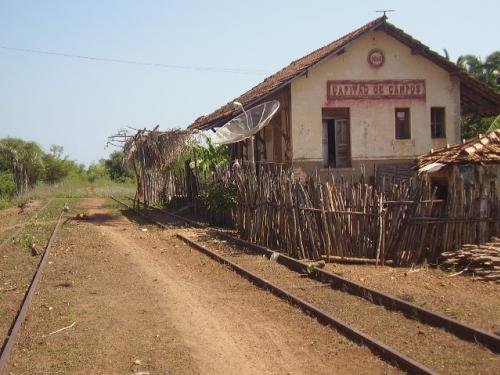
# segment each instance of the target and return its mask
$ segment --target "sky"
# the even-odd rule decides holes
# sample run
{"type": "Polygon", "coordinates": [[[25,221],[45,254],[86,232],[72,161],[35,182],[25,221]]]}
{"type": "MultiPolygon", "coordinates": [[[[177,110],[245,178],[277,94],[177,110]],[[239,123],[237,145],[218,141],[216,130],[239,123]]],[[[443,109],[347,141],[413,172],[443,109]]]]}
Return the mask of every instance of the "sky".
{"type": "Polygon", "coordinates": [[[498,1],[388,1],[355,0],[347,1],[259,1],[213,1],[63,0],[0,0],[0,138],[11,136],[36,141],[47,151],[52,144],[62,145],[69,158],[87,165],[107,156],[113,150],[106,147],[107,137],[126,127],[150,128],[159,124],[161,129],[187,126],[202,114],[207,114],[236,97],[291,62],[380,16],[377,9],[394,9],[388,20],[439,53],[447,49],[453,61],[462,54],[474,54],[483,58],[500,47],[500,41],[497,27],[498,1]],[[92,57],[160,64],[155,66],[82,59],[7,49],[1,47],[26,49],[92,57]]]}

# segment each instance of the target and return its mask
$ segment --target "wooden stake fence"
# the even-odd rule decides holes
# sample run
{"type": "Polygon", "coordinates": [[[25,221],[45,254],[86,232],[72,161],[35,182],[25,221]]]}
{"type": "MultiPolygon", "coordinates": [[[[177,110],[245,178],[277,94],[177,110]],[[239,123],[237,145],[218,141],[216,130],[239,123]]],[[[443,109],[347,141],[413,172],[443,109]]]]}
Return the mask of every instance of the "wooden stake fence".
{"type": "Polygon", "coordinates": [[[237,227],[244,239],[272,248],[285,250],[288,255],[299,258],[318,259],[334,256],[375,259],[383,264],[388,258],[400,265],[409,265],[429,261],[435,261],[442,251],[456,250],[466,243],[485,243],[491,235],[495,235],[498,221],[498,201],[493,185],[487,189],[474,186],[465,188],[458,180],[450,189],[447,203],[433,198],[433,194],[428,181],[413,179],[397,184],[392,183],[378,190],[366,184],[363,174],[359,181],[331,178],[323,183],[317,177],[309,179],[305,182],[295,181],[290,171],[275,173],[261,172],[259,176],[249,171],[240,171],[235,177],[238,195],[234,219],[237,227]]]}
{"type": "MultiPolygon", "coordinates": [[[[271,248],[284,251],[288,255],[301,259],[361,258],[373,260],[377,264],[384,264],[388,259],[397,265],[412,265],[427,261],[435,262],[441,252],[458,250],[463,244],[481,244],[497,233],[499,221],[499,201],[493,186],[465,186],[460,177],[450,186],[447,201],[435,199],[429,181],[415,178],[400,182],[385,181],[377,188],[367,184],[363,172],[358,180],[334,177],[333,173],[327,181],[322,181],[316,176],[303,181],[296,180],[290,168],[261,168],[255,171],[245,167],[222,169],[210,176],[185,177],[193,171],[152,174],[141,178],[140,199],[148,204],[165,204],[176,198],[196,201],[204,197],[206,192],[216,184],[227,187],[233,184],[236,188],[236,205],[232,213],[234,225],[244,239],[271,248]]],[[[230,217],[231,213],[226,211],[214,214],[218,217],[230,217]]],[[[213,217],[214,212],[203,215],[213,217]]]]}

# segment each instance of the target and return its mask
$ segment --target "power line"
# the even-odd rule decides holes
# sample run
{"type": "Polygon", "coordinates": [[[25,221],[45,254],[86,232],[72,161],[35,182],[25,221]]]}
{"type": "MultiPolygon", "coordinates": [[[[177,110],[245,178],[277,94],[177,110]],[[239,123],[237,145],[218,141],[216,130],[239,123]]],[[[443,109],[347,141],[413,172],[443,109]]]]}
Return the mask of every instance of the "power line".
{"type": "Polygon", "coordinates": [[[215,67],[197,66],[181,65],[157,63],[145,62],[130,60],[110,58],[89,56],[42,50],[13,47],[2,45],[0,45],[1,49],[13,51],[55,56],[80,59],[92,61],[99,61],[111,63],[115,63],[135,65],[155,67],[171,69],[177,69],[220,73],[245,74],[253,75],[266,73],[264,70],[254,69],[243,69],[223,67],[215,67]]]}

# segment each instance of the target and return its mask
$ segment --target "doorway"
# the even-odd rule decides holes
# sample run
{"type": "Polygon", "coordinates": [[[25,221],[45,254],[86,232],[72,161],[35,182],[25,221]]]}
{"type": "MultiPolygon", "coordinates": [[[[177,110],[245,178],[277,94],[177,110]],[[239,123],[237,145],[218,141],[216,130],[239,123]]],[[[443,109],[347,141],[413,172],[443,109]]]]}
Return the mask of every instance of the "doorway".
{"type": "Polygon", "coordinates": [[[340,168],[347,168],[351,167],[350,136],[349,108],[323,108],[323,159],[325,167],[340,168]]]}

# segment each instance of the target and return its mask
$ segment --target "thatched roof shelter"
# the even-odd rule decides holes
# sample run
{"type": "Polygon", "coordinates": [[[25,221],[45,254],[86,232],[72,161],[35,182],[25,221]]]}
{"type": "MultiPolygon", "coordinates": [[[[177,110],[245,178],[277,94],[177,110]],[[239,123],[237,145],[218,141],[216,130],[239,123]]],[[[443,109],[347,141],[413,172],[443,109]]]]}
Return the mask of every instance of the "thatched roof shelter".
{"type": "Polygon", "coordinates": [[[137,185],[136,195],[134,199],[134,205],[140,201],[146,204],[161,204],[169,193],[171,170],[173,163],[194,146],[195,142],[192,131],[183,129],[171,129],[164,131],[160,131],[158,125],[154,129],[150,130],[144,129],[139,130],[133,135],[122,132],[109,138],[109,143],[123,148],[124,160],[132,165],[136,177],[137,185]]]}
{"type": "Polygon", "coordinates": [[[143,169],[160,171],[168,169],[177,158],[192,147],[193,143],[192,131],[181,129],[171,129],[164,131],[159,131],[157,126],[151,130],[143,129],[139,130],[133,135],[121,134],[111,137],[114,142],[119,141],[123,147],[124,159],[133,164],[138,163],[143,169]]]}
{"type": "Polygon", "coordinates": [[[487,134],[478,136],[467,141],[438,149],[430,152],[419,157],[415,166],[419,171],[424,171],[433,172],[432,167],[441,167],[445,165],[476,164],[483,165],[500,163],[500,129],[495,129],[487,134]]]}

